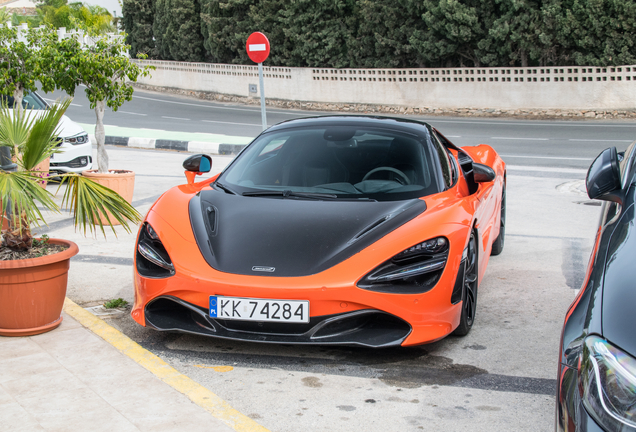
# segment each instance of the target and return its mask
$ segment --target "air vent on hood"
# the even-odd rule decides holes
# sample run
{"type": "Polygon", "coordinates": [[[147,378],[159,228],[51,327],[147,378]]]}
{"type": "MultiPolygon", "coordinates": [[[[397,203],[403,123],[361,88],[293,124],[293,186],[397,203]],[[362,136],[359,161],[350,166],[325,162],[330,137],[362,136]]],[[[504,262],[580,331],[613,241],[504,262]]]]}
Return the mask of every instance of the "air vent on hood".
{"type": "Polygon", "coordinates": [[[347,245],[350,245],[354,243],[364,236],[378,227],[390,219],[391,219],[392,215],[387,215],[376,221],[362,230],[362,231],[355,235],[352,239],[347,242],[347,245]]]}
{"type": "Polygon", "coordinates": [[[216,232],[216,213],[217,213],[214,207],[210,206],[208,206],[205,212],[207,217],[206,218],[207,223],[209,232],[212,233],[216,232]]]}

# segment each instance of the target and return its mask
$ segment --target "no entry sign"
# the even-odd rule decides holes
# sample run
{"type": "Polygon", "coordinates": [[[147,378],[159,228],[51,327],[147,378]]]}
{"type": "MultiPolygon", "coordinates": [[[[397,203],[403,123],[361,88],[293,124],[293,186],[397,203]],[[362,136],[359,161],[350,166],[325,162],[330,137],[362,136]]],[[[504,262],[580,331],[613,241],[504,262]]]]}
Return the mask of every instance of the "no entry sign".
{"type": "Polygon", "coordinates": [[[270,52],[270,46],[269,42],[267,38],[263,33],[259,32],[253,32],[248,38],[246,44],[246,48],[249,58],[256,63],[260,63],[264,62],[267,58],[270,52]]]}

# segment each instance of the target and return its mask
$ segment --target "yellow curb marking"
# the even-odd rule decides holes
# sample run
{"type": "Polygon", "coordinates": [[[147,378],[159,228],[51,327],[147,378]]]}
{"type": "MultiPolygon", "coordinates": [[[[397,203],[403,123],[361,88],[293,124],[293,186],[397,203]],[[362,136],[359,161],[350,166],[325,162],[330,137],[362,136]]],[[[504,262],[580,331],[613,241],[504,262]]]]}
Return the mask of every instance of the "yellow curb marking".
{"type": "Polygon", "coordinates": [[[205,369],[211,369],[215,371],[216,372],[229,372],[235,369],[231,366],[214,366],[196,365],[192,365],[195,367],[205,369]]]}
{"type": "MultiPolygon", "coordinates": [[[[155,355],[145,349],[120,332],[78,305],[68,298],[65,298],[64,311],[80,322],[84,326],[139,364],[176,390],[182,393],[195,403],[205,409],[213,415],[238,432],[270,432],[270,431],[230,406],[226,401],[186,376],[182,374],[155,355]]],[[[227,368],[230,366],[218,366],[218,368],[227,368]]],[[[224,369],[220,371],[228,371],[224,369]]]]}

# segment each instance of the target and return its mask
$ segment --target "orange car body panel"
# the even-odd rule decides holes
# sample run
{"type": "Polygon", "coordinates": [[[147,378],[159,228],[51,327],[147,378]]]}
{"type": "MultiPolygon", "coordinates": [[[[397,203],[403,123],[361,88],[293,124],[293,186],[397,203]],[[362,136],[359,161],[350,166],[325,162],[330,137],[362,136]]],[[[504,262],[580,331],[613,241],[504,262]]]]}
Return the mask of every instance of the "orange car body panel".
{"type": "Polygon", "coordinates": [[[364,309],[378,309],[397,316],[411,324],[412,331],[401,345],[406,346],[432,342],[447,336],[458,326],[462,303],[451,304],[450,299],[462,257],[473,226],[477,228],[479,235],[479,281],[483,278],[490,254],[492,243],[499,233],[500,201],[504,180],[505,164],[490,146],[481,145],[463,148],[475,161],[492,167],[497,174],[496,181],[480,184],[477,193],[469,196],[466,181],[462,178],[447,191],[422,198],[427,204],[426,211],[382,238],[370,246],[342,262],[317,274],[299,277],[268,277],[233,274],[217,271],[208,264],[200,252],[192,232],[188,210],[188,202],[200,190],[208,187],[215,177],[198,183],[178,186],[168,191],[151,207],[146,218],[160,237],[175,267],[175,276],[162,279],[145,278],[134,272],[135,302],[131,315],[138,323],[145,326],[144,308],[147,303],[158,296],[170,295],[207,309],[210,295],[261,298],[310,300],[310,316],[320,316],[364,309]],[[419,242],[439,236],[448,237],[450,244],[449,258],[441,278],[432,290],[421,294],[390,294],[365,290],[355,284],[369,272],[388,259],[419,242]]]}

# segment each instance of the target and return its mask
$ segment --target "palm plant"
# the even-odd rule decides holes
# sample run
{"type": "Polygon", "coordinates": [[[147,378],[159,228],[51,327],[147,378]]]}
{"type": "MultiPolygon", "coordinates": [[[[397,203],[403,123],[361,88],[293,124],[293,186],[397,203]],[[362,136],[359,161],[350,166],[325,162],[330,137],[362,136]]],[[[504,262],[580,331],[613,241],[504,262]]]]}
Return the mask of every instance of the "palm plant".
{"type": "Polygon", "coordinates": [[[1,247],[7,247],[13,250],[26,250],[32,247],[33,236],[31,230],[32,225],[39,226],[45,221],[38,205],[49,211],[59,212],[61,207],[68,208],[73,216],[75,227],[80,227],[85,235],[88,229],[94,235],[97,225],[105,237],[106,233],[102,219],[108,220],[107,214],[114,218],[129,232],[131,231],[128,221],[138,224],[142,217],[128,202],[110,189],[75,173],[59,174],[60,184],[58,191],[66,185],[60,205],[54,200],[55,196],[41,186],[43,172],[35,171],[36,166],[56,152],[58,125],[71,100],[63,102],[55,105],[43,113],[33,111],[22,113],[3,107],[0,111],[0,146],[12,147],[18,170],[13,172],[0,171],[0,221],[3,215],[8,222],[8,228],[1,231],[2,239],[1,247]]]}
{"type": "Polygon", "coordinates": [[[8,12],[6,7],[2,7],[1,9],[0,7],[0,24],[4,24],[9,21],[11,21],[12,17],[11,13],[8,12]]]}

